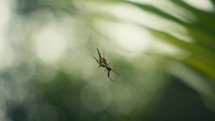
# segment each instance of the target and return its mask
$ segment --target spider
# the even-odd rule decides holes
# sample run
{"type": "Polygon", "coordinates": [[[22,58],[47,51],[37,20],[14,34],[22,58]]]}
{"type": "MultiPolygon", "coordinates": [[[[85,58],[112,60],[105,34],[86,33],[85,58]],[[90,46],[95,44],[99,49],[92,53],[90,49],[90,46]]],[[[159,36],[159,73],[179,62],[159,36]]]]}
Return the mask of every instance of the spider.
{"type": "Polygon", "coordinates": [[[98,48],[97,47],[98,56],[99,54],[99,59],[98,59],[94,56],[93,56],[99,65],[98,69],[99,68],[102,67],[106,68],[104,69],[108,71],[108,75],[107,75],[110,80],[113,81],[110,76],[110,72],[112,71],[116,73],[117,75],[118,73],[110,67],[110,63],[107,63],[106,59],[104,57],[104,51],[103,54],[103,58],[101,55],[98,48]]]}

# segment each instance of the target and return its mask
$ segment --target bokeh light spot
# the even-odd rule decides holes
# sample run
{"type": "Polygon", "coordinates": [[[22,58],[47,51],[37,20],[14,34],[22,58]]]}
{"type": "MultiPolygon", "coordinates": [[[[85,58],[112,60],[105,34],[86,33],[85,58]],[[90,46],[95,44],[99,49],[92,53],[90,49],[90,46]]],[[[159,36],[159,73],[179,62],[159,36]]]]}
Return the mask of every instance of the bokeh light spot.
{"type": "Polygon", "coordinates": [[[53,27],[46,27],[39,32],[36,38],[36,45],[35,43],[36,48],[36,52],[39,57],[43,62],[47,62],[47,63],[51,62],[55,62],[64,52],[66,48],[66,44],[67,44],[65,36],[62,31],[60,31],[58,27],[51,26],[53,27]]]}

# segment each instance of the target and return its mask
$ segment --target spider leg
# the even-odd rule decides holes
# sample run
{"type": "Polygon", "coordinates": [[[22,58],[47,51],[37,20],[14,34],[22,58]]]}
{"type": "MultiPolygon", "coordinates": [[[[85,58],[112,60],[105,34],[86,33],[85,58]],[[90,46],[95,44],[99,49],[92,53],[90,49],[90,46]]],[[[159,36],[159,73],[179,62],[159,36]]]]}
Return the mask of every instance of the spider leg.
{"type": "Polygon", "coordinates": [[[99,54],[99,59],[101,59],[102,58],[98,48],[97,47],[98,56],[99,54]]]}
{"type": "Polygon", "coordinates": [[[110,80],[113,81],[110,76],[110,73],[112,69],[111,68],[107,66],[106,68],[108,72],[108,75],[107,75],[110,80]]]}
{"type": "Polygon", "coordinates": [[[113,81],[109,76],[108,78],[112,81],[113,81]]]}
{"type": "Polygon", "coordinates": [[[110,70],[108,70],[108,78],[112,81],[113,81],[110,76],[110,70]]]}
{"type": "Polygon", "coordinates": [[[97,62],[98,64],[99,62],[99,60],[93,55],[92,55],[97,62]]]}
{"type": "Polygon", "coordinates": [[[110,77],[110,70],[108,70],[108,77],[110,77]]]}
{"type": "Polygon", "coordinates": [[[121,75],[119,73],[112,69],[113,72],[119,75],[121,75]]]}

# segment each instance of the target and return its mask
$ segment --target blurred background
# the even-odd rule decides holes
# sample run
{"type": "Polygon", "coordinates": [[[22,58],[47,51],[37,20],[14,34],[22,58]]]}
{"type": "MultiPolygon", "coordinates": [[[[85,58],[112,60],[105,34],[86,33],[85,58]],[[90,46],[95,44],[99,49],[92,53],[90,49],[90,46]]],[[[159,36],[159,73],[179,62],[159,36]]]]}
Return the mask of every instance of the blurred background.
{"type": "Polygon", "coordinates": [[[0,117],[0,121],[215,121],[215,22],[215,0],[104,0],[0,0],[0,117]],[[120,74],[111,73],[112,83],[107,76],[107,72],[102,68],[98,68],[98,64],[91,55],[98,57],[96,48],[105,53],[105,58],[111,63],[111,67],[120,74]]]}

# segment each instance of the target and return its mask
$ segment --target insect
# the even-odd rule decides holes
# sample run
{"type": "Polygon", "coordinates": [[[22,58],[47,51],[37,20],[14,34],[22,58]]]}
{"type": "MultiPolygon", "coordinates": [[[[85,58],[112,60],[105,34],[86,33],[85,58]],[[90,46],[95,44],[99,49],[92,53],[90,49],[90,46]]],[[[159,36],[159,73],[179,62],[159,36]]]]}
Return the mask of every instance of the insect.
{"type": "Polygon", "coordinates": [[[110,76],[110,72],[112,71],[116,73],[117,75],[118,73],[110,67],[110,63],[107,63],[106,59],[104,57],[104,51],[103,54],[103,58],[101,55],[98,48],[97,47],[98,56],[99,54],[99,59],[98,59],[94,56],[93,56],[96,61],[99,65],[99,68],[102,67],[106,68],[104,69],[108,71],[108,74],[107,72],[108,76],[107,74],[108,78],[112,81],[113,81],[110,76]]]}

